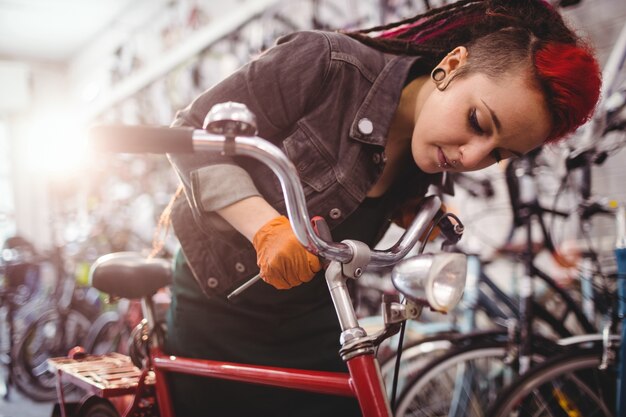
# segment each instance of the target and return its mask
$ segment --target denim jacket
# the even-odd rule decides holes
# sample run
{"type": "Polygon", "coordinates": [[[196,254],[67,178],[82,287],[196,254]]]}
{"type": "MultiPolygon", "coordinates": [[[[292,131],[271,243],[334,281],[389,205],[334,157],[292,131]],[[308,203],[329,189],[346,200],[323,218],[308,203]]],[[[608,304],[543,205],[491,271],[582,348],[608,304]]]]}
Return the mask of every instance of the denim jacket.
{"type": "MultiPolygon", "coordinates": [[[[386,137],[403,88],[411,76],[427,73],[419,58],[386,54],[375,50],[343,34],[327,32],[311,31],[295,33],[281,38],[276,45],[197,98],[190,106],[178,113],[174,125],[201,128],[205,116],[214,104],[229,101],[244,103],[256,116],[259,136],[279,146],[294,163],[304,189],[310,215],[324,216],[331,229],[340,223],[358,207],[381,174],[386,163],[385,152],[386,137]]],[[[238,175],[236,170],[219,169],[230,166],[242,167],[250,176],[235,180],[246,190],[243,194],[227,193],[215,186],[215,194],[225,194],[217,199],[224,206],[258,192],[281,213],[286,213],[279,182],[269,168],[249,158],[197,153],[192,155],[170,154],[169,158],[184,185],[186,198],[179,198],[173,207],[172,222],[186,259],[201,288],[207,296],[222,295],[257,273],[256,254],[250,242],[211,211],[222,207],[212,206],[208,208],[202,203],[211,199],[212,190],[202,186],[202,178],[207,176],[205,169],[221,183],[229,179],[228,175],[238,175]]],[[[424,194],[429,184],[440,176],[425,175],[415,167],[405,172],[392,188],[398,201],[424,194]]]]}

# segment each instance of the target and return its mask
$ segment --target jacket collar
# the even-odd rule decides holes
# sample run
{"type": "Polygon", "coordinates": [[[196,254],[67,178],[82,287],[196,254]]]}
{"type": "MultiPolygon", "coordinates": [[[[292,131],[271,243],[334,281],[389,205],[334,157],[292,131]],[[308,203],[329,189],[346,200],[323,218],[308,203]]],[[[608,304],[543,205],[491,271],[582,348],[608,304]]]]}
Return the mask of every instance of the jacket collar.
{"type": "Polygon", "coordinates": [[[369,144],[385,146],[389,129],[394,115],[389,109],[396,109],[407,77],[411,68],[420,58],[403,56],[393,56],[379,74],[355,116],[350,129],[350,136],[358,141],[369,144]],[[371,134],[367,129],[363,129],[363,122],[366,127],[371,127],[371,134]]]}

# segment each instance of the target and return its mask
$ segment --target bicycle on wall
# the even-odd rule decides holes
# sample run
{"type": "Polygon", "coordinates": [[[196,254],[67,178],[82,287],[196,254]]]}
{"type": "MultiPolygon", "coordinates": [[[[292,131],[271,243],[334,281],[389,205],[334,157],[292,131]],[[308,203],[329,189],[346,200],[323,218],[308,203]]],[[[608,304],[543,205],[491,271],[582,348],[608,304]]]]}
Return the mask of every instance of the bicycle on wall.
{"type": "Polygon", "coordinates": [[[171,277],[171,263],[162,259],[147,259],[132,253],[111,254],[100,258],[92,267],[91,276],[92,284],[102,291],[126,298],[141,298],[144,316],[135,360],[141,367],[134,367],[130,357],[116,353],[105,355],[84,355],[78,350],[69,358],[56,358],[48,361],[56,371],[61,416],[128,416],[149,415],[174,416],[167,382],[168,374],[174,372],[357,398],[365,417],[388,417],[392,415],[375,355],[376,346],[398,331],[402,322],[418,317],[425,306],[444,312],[454,307],[462,295],[466,272],[466,258],[464,254],[445,252],[405,257],[422,236],[436,223],[453,243],[462,235],[462,224],[441,210],[440,199],[435,196],[425,197],[412,224],[393,246],[386,250],[373,250],[359,241],[332,242],[325,221],[318,219],[311,220],[307,211],[305,197],[294,166],[278,148],[255,135],[254,116],[240,103],[224,103],[215,107],[207,116],[206,131],[183,128],[115,127],[103,128],[96,133],[105,149],[121,152],[190,152],[196,150],[218,152],[253,157],[268,165],[279,178],[287,206],[287,212],[296,235],[301,243],[329,262],[326,271],[326,279],[342,331],[339,354],[347,364],[349,373],[326,372],[258,366],[169,356],[162,351],[163,329],[156,319],[151,296],[160,288],[169,284],[171,277]],[[388,266],[394,265],[391,277],[393,284],[405,298],[387,297],[382,301],[386,324],[381,331],[370,335],[360,326],[347,287],[347,281],[360,277],[367,266],[388,266]],[[72,382],[87,392],[83,400],[73,406],[65,403],[63,383],[72,382]]]}

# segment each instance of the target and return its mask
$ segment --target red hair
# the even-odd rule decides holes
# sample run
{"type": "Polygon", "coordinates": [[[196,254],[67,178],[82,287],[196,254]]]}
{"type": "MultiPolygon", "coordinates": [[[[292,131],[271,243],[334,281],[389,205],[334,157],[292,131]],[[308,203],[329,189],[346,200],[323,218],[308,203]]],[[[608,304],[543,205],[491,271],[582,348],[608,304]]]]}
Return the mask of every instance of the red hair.
{"type": "Polygon", "coordinates": [[[363,30],[349,34],[362,42],[386,53],[420,56],[434,67],[449,51],[458,46],[466,46],[469,52],[468,64],[457,70],[456,77],[478,72],[495,79],[515,68],[527,68],[531,71],[533,87],[539,88],[545,96],[547,107],[552,119],[552,128],[545,142],[553,142],[573,132],[591,117],[600,93],[601,78],[599,66],[591,51],[567,25],[556,9],[544,0],[459,0],[404,20],[363,30]],[[370,37],[365,34],[379,32],[378,36],[370,37]]]}
{"type": "Polygon", "coordinates": [[[542,85],[552,117],[552,130],[546,142],[554,142],[573,132],[591,117],[599,98],[601,83],[599,66],[591,52],[585,47],[569,44],[550,42],[537,50],[534,56],[534,62],[538,79],[542,85]]]}

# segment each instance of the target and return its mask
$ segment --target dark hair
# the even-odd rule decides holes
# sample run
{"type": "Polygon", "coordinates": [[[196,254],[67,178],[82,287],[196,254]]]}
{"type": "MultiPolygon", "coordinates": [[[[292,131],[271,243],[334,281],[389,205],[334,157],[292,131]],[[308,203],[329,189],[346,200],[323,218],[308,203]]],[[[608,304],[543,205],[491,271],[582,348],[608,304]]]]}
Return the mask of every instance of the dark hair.
{"type": "Polygon", "coordinates": [[[590,49],[565,23],[559,13],[543,0],[462,0],[401,21],[346,34],[381,51],[389,53],[422,56],[427,63],[434,67],[448,53],[457,46],[466,46],[469,53],[467,65],[456,73],[457,78],[477,71],[495,79],[514,70],[527,69],[531,77],[528,81],[543,92],[552,117],[552,128],[546,142],[555,141],[574,131],[589,119],[598,101],[601,83],[599,66],[590,49]],[[375,36],[368,35],[377,32],[375,36]]]}

